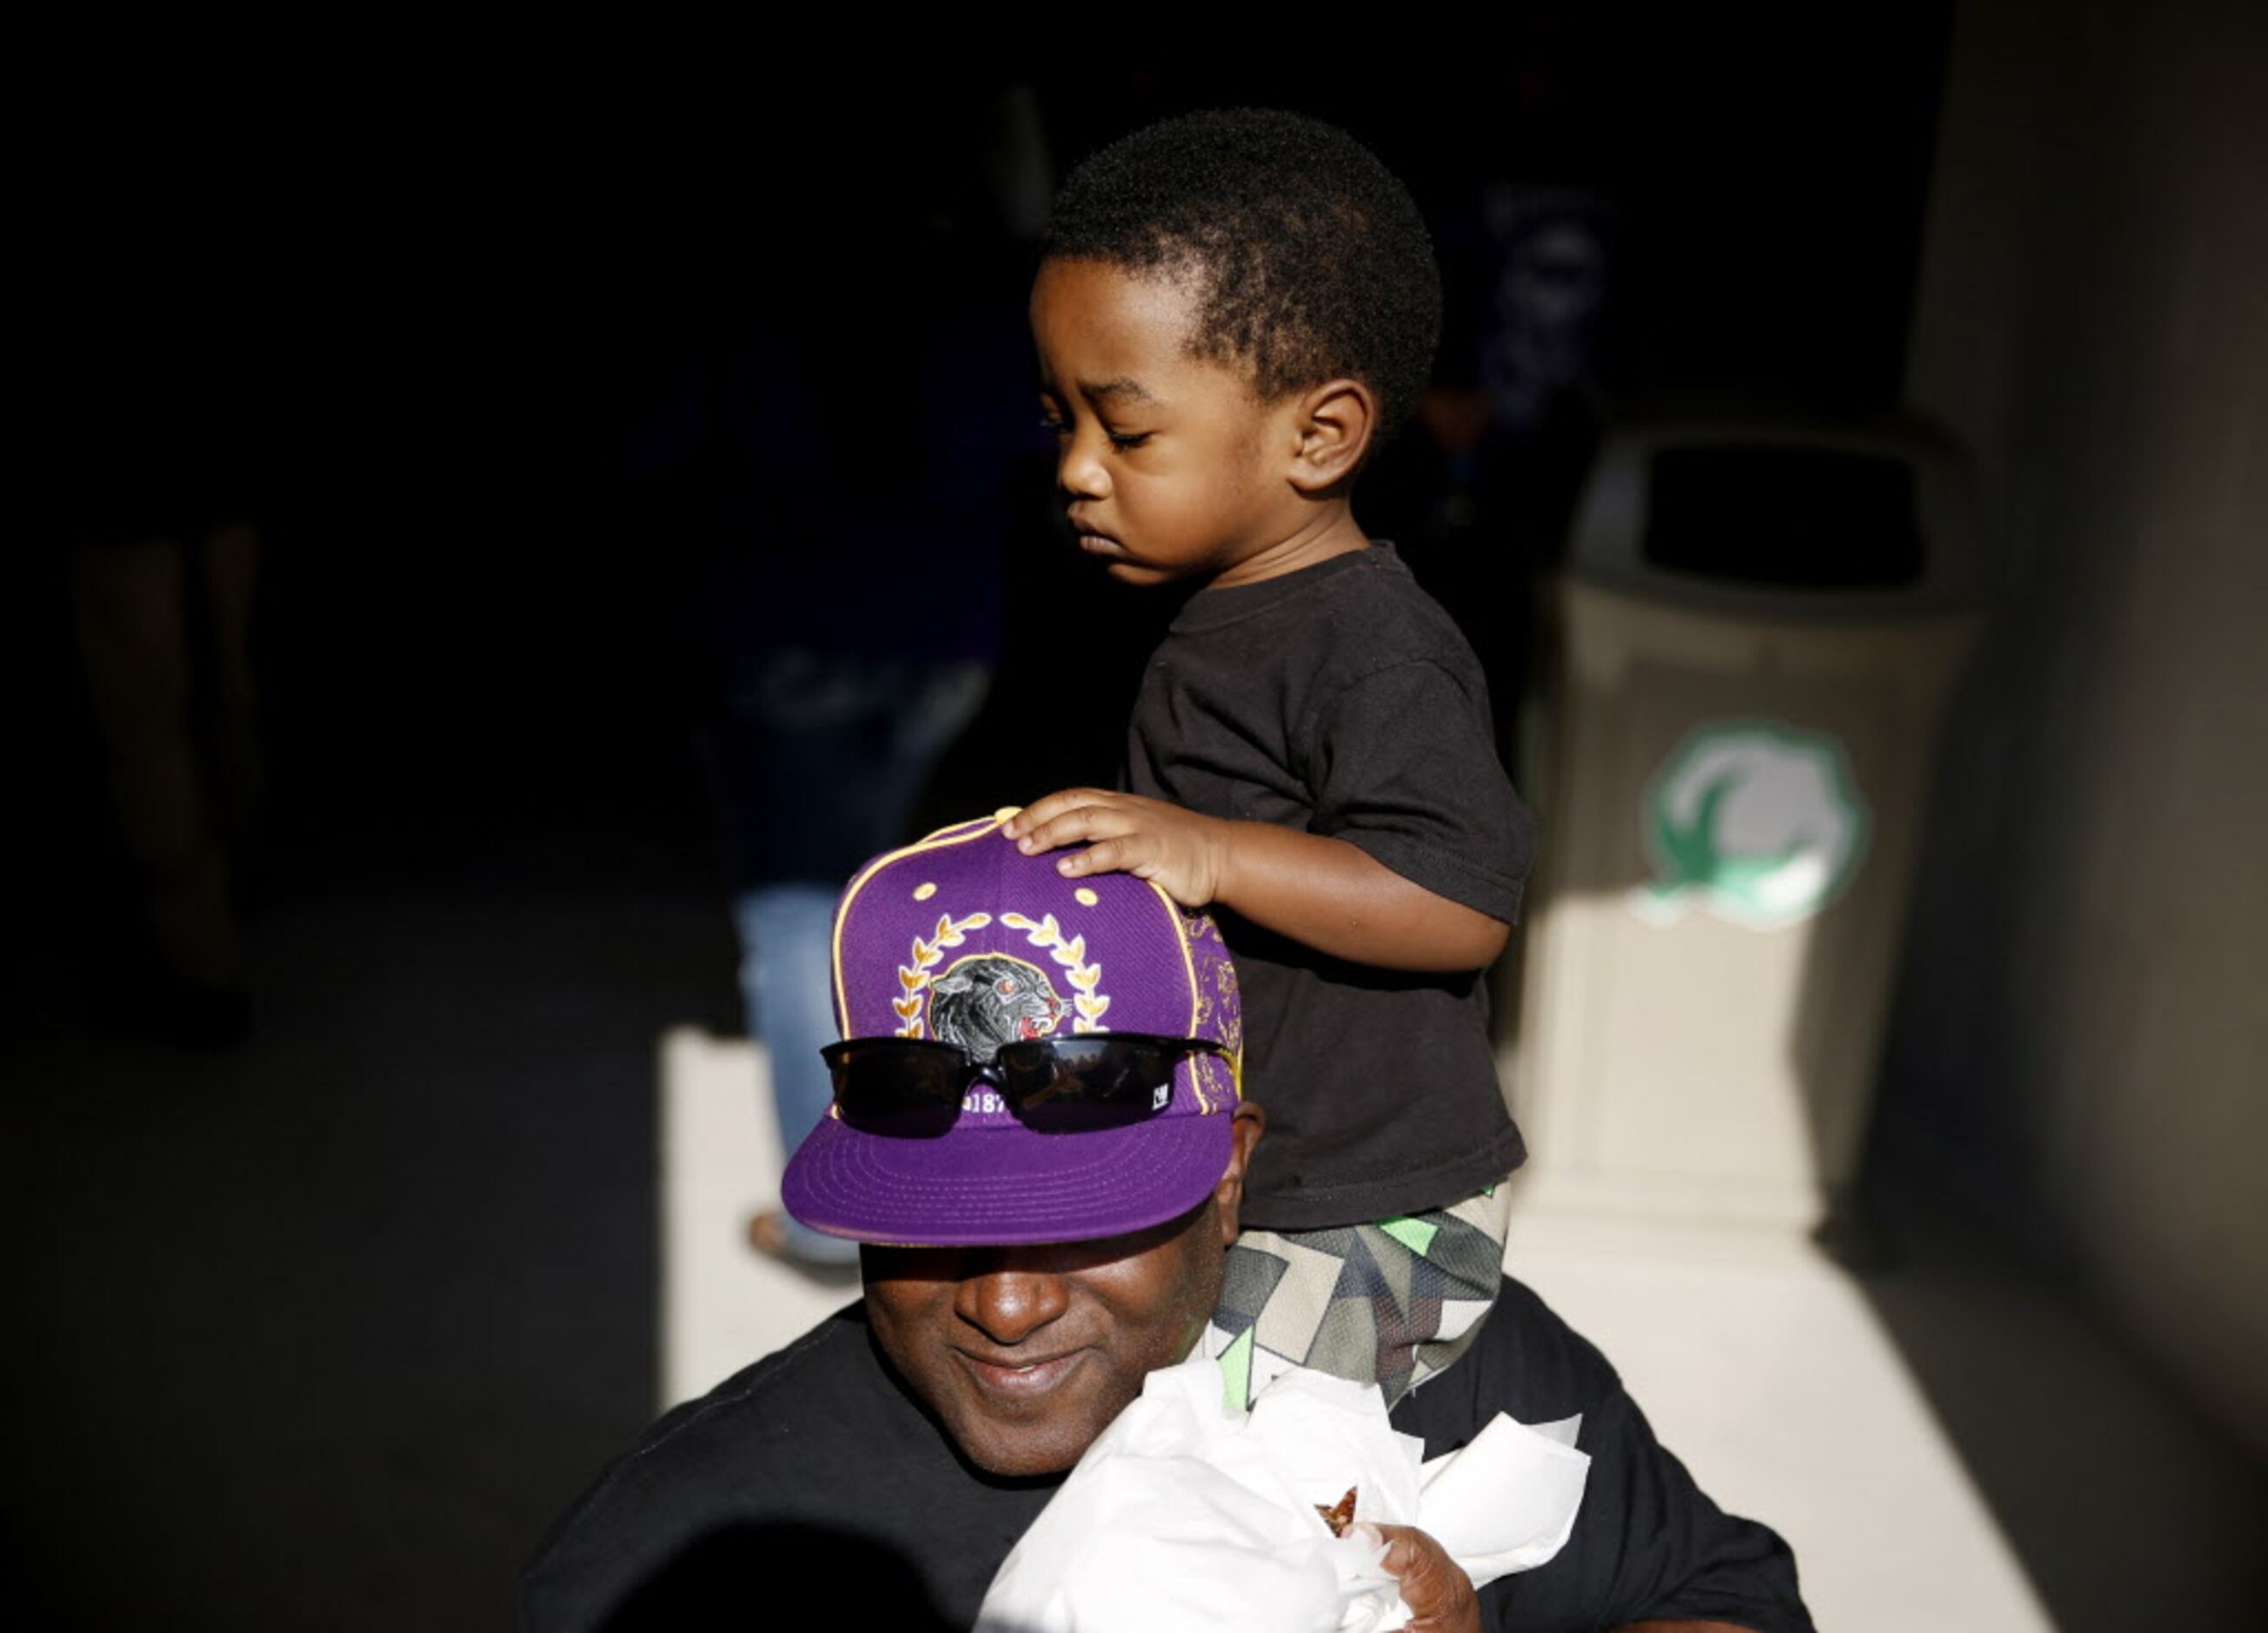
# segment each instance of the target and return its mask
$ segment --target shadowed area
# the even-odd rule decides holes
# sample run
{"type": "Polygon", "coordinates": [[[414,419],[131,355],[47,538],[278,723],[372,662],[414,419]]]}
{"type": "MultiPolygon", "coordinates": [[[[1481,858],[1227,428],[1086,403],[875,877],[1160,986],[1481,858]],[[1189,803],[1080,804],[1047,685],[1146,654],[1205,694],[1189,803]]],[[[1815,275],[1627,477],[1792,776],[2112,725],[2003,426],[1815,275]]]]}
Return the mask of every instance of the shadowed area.
{"type": "Polygon", "coordinates": [[[671,830],[666,812],[601,833],[533,835],[517,852],[378,867],[352,849],[283,861],[259,921],[254,1035],[234,1053],[202,1054],[90,1038],[58,965],[20,969],[11,986],[4,1132],[8,1255],[5,1531],[11,1592],[42,1627],[494,1627],[506,1613],[512,1574],[567,1501],[651,1416],[657,1262],[652,1171],[655,1038],[688,1014],[731,1015],[729,933],[709,892],[703,846],[671,830]]]}

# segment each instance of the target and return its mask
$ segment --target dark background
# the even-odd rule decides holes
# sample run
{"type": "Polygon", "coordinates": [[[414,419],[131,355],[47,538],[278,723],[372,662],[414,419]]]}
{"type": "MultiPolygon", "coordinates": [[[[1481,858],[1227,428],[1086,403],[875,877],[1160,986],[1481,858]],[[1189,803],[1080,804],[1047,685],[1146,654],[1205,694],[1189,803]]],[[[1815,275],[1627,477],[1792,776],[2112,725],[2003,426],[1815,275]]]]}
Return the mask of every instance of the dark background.
{"type": "MultiPolygon", "coordinates": [[[[1035,86],[1057,174],[1098,143],[1161,113],[1226,103],[1289,106],[1345,123],[1439,211],[1454,292],[1456,201],[1491,179],[1580,188],[1613,207],[1620,239],[1597,401],[1668,391],[1864,415],[1898,403],[1948,37],[1940,7],[1883,5],[1835,21],[1679,24],[1591,7],[1535,8],[1484,41],[1445,37],[1397,69],[1182,67],[1202,49],[940,78],[768,58],[747,73],[617,60],[588,41],[473,52],[396,43],[254,71],[198,53],[128,76],[58,62],[49,117],[11,211],[30,283],[15,299],[27,417],[1,668],[12,912],[5,985],[8,1239],[6,1590],[52,1628],[490,1625],[548,1521],[650,1417],[653,1392],[652,1046],[668,1024],[738,1030],[733,950],[698,738],[706,682],[692,629],[701,547],[625,474],[622,434],[658,359],[744,321],[887,326],[923,265],[921,208],[954,181],[924,170],[938,133],[1012,79],[1035,86]],[[255,638],[269,784],[245,884],[254,946],[250,1041],[223,1053],[118,1039],[99,1023],[125,907],[71,637],[65,552],[149,486],[192,478],[260,519],[265,543],[255,638]]],[[[929,432],[867,334],[830,410],[850,456],[887,462],[929,432]]],[[[1020,735],[959,766],[979,806],[1025,799],[1116,744],[1020,735]]],[[[1121,630],[1086,649],[1108,686],[1139,634],[1121,630]]],[[[1548,528],[1503,564],[1518,578],[1550,558],[1548,528]]]]}

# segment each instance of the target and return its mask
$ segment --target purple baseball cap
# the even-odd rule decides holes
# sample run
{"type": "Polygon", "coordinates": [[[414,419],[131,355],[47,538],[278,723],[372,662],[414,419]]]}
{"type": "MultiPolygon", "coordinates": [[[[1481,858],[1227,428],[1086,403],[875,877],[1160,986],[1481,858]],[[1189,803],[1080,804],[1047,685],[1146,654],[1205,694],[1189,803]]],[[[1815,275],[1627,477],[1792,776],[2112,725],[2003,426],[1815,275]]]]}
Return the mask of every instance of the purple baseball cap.
{"type": "MultiPolygon", "coordinates": [[[[1216,1040],[1241,1052],[1241,1014],[1233,965],[1210,918],[1182,911],[1160,888],[1127,874],[1066,880],[1056,869],[1060,853],[1026,857],[999,831],[1013,809],[948,828],[870,861],[847,885],[835,916],[834,975],[837,1018],[844,1038],[902,1037],[955,1042],[981,1060],[1011,1038],[1123,1031],[1216,1040]]],[[[821,1232],[862,1241],[902,1245],[986,1245],[1086,1240],[1139,1230],[1183,1214],[1211,1193],[1229,1163],[1238,1075],[1228,1059],[1205,1052],[1182,1060],[1164,1109],[1130,1127],[1075,1133],[1033,1132],[980,1083],[967,1095],[953,1128],[934,1138],[896,1137],[855,1129],[830,1112],[793,1154],[782,1181],[783,1205],[801,1223],[821,1232]]]]}

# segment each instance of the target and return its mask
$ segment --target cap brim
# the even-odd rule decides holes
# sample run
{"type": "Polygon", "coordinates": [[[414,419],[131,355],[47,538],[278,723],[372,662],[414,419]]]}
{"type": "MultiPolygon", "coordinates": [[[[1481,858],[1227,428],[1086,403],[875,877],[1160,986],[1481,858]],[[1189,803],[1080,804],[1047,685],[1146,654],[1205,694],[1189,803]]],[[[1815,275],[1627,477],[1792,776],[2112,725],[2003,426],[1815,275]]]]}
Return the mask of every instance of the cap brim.
{"type": "Polygon", "coordinates": [[[1094,1239],[1144,1230],[1187,1212],[1212,1192],[1231,1160],[1233,1118],[1226,1113],[1161,1117],[1108,1133],[1037,1134],[1012,1121],[982,1127],[960,1126],[937,1139],[897,1138],[863,1133],[831,1117],[822,1119],[790,1160],[782,1185],[783,1204],[801,1223],[828,1234],[877,1244],[946,1246],[1017,1245],[1094,1239]]]}

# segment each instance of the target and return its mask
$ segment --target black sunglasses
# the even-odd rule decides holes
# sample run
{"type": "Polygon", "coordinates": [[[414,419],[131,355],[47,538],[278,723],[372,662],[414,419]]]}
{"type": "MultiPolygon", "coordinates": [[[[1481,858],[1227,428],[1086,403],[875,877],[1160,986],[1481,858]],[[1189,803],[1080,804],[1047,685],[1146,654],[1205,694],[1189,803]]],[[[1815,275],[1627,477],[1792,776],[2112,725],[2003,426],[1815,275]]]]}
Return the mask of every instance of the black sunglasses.
{"type": "Polygon", "coordinates": [[[1074,1133],[1128,1127],[1154,1115],[1169,1105],[1174,1068],[1189,1053],[1215,1053],[1235,1062],[1228,1046],[1213,1040],[1116,1032],[1012,1041],[1000,1046],[991,1061],[979,1061],[956,1044],[891,1037],[844,1039],[823,1047],[841,1120],[862,1131],[901,1137],[936,1137],[948,1132],[960,1114],[965,1091],[974,1083],[989,1083],[1025,1126],[1039,1133],[1074,1133]]]}

